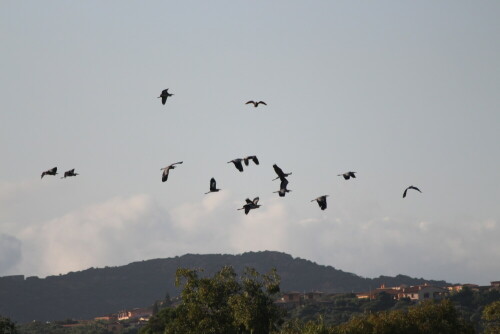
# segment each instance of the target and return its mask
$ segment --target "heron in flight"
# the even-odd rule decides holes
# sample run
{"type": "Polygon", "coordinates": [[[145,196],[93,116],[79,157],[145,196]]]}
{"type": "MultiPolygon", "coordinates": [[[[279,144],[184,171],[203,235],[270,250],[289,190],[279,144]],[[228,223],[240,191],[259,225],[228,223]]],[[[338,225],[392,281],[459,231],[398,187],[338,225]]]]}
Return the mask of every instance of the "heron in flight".
{"type": "Polygon", "coordinates": [[[287,189],[287,187],[288,183],[289,183],[287,179],[283,177],[284,178],[280,178],[281,181],[280,186],[280,190],[278,191],[272,192],[274,193],[278,193],[280,197],[285,197],[286,193],[291,192],[291,190],[287,189]]]}
{"type": "Polygon", "coordinates": [[[180,161],[172,164],[160,169],[161,170],[163,170],[162,178],[162,182],[166,182],[167,181],[170,169],[174,169],[176,168],[175,165],[184,163],[182,162],[184,161],[180,161]]]}
{"type": "Polygon", "coordinates": [[[41,175],[41,179],[42,178],[46,175],[53,175],[51,176],[58,174],[57,171],[57,167],[55,167],[53,168],[43,172],[41,175]]]}
{"type": "Polygon", "coordinates": [[[258,102],[251,100],[245,103],[246,104],[253,104],[255,108],[258,107],[259,104],[262,104],[267,106],[267,104],[263,101],[256,101],[258,102]]]}
{"type": "Polygon", "coordinates": [[[74,172],[75,169],[70,169],[72,170],[69,170],[65,172],[63,177],[60,178],[62,179],[67,177],[71,177],[79,175],[79,174],[74,172]]]}
{"type": "Polygon", "coordinates": [[[213,192],[217,192],[221,190],[222,189],[217,189],[216,186],[216,180],[212,177],[210,181],[210,188],[209,192],[204,193],[207,194],[213,192]]]}
{"type": "Polygon", "coordinates": [[[330,196],[328,195],[324,195],[312,200],[311,201],[311,202],[316,201],[321,209],[321,210],[325,210],[327,207],[327,202],[326,197],[330,196]]]}
{"type": "Polygon", "coordinates": [[[257,157],[258,156],[252,155],[254,156],[248,156],[244,158],[243,159],[246,166],[250,165],[249,164],[249,160],[251,160],[257,165],[259,165],[259,161],[257,157]]]}
{"type": "Polygon", "coordinates": [[[160,96],[157,98],[161,98],[162,99],[162,103],[164,106],[166,102],[168,97],[172,96],[175,94],[171,94],[168,92],[169,88],[166,89],[162,91],[160,96]]]}
{"type": "Polygon", "coordinates": [[[356,178],[355,174],[356,172],[349,171],[350,172],[348,172],[341,174],[337,175],[340,176],[344,176],[342,177],[346,180],[349,180],[351,178],[356,178]]]}
{"type": "Polygon", "coordinates": [[[242,163],[243,159],[239,158],[235,158],[237,159],[234,159],[226,163],[233,163],[236,168],[241,172],[243,172],[243,167],[242,163]]]}
{"type": "Polygon", "coordinates": [[[421,193],[423,193],[418,188],[412,185],[408,187],[407,187],[404,192],[403,194],[403,198],[405,198],[408,190],[411,189],[418,191],[421,193]]]}
{"type": "Polygon", "coordinates": [[[251,201],[248,197],[245,201],[246,201],[246,203],[242,208],[236,209],[239,210],[245,210],[245,214],[247,215],[248,214],[250,210],[259,208],[262,205],[258,205],[259,197],[257,197],[252,200],[251,201]]]}
{"type": "Polygon", "coordinates": [[[282,169],[275,164],[274,163],[273,168],[274,170],[278,176],[279,177],[276,177],[273,181],[279,178],[281,180],[286,177],[287,177],[293,173],[284,173],[282,169]]]}

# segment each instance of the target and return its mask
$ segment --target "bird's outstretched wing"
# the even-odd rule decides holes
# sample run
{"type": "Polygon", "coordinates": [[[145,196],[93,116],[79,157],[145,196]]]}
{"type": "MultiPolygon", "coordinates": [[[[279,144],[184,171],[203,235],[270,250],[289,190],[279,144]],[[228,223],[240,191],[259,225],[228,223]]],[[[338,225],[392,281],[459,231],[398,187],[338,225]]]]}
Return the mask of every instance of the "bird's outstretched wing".
{"type": "Polygon", "coordinates": [[[246,216],[249,212],[250,210],[250,207],[249,206],[245,206],[244,208],[246,216]]]}
{"type": "Polygon", "coordinates": [[[247,202],[245,203],[249,204],[253,204],[253,202],[248,198],[244,200],[247,202]]]}
{"type": "Polygon", "coordinates": [[[408,188],[413,189],[419,191],[421,193],[422,193],[419,188],[418,188],[414,186],[411,186],[408,188]]]}
{"type": "Polygon", "coordinates": [[[349,176],[353,178],[356,178],[355,173],[357,172],[349,172],[349,176]]]}
{"type": "Polygon", "coordinates": [[[279,178],[280,176],[280,178],[284,176],[284,173],[280,167],[279,167],[275,164],[274,163],[273,168],[274,170],[278,176],[279,178]]]}
{"type": "Polygon", "coordinates": [[[267,105],[264,101],[260,101],[256,103],[258,104],[256,105],[262,104],[267,106],[267,105]]]}
{"type": "Polygon", "coordinates": [[[238,161],[233,161],[234,164],[237,169],[241,172],[243,172],[243,166],[241,162],[241,160],[236,160],[238,161]]]}
{"type": "Polygon", "coordinates": [[[255,107],[256,103],[256,102],[252,100],[249,101],[244,104],[253,104],[255,107]]]}
{"type": "Polygon", "coordinates": [[[258,156],[253,156],[251,157],[253,162],[257,165],[259,165],[259,161],[257,157],[258,156]]]}
{"type": "Polygon", "coordinates": [[[255,197],[252,202],[254,205],[257,205],[259,201],[259,197],[255,197]]]}
{"type": "Polygon", "coordinates": [[[406,188],[403,194],[403,198],[405,198],[407,193],[407,190],[410,188],[406,188]]]}

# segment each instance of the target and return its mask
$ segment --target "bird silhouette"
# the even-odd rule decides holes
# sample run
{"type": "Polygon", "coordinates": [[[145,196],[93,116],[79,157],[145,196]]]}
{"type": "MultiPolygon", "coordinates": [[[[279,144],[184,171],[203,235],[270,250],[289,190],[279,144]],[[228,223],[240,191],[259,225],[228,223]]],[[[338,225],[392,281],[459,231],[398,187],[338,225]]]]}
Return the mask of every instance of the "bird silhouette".
{"type": "Polygon", "coordinates": [[[217,192],[221,190],[222,189],[217,189],[216,186],[216,180],[212,177],[210,181],[210,191],[205,193],[206,194],[213,192],[217,192]]]}
{"type": "Polygon", "coordinates": [[[259,197],[256,197],[252,200],[251,201],[248,197],[245,201],[246,201],[246,203],[242,208],[236,209],[239,210],[245,210],[245,214],[247,215],[248,214],[250,210],[259,208],[262,205],[258,205],[259,197]]]}
{"type": "Polygon", "coordinates": [[[278,176],[274,179],[273,180],[273,181],[279,178],[280,179],[287,177],[293,173],[284,173],[282,169],[275,164],[274,163],[273,168],[274,170],[278,176]]]}
{"type": "Polygon", "coordinates": [[[52,175],[52,176],[57,174],[57,167],[53,167],[53,168],[46,171],[42,172],[41,177],[42,178],[46,175],[52,175]]]}
{"type": "Polygon", "coordinates": [[[65,172],[63,177],[60,178],[62,179],[67,177],[71,177],[79,175],[79,174],[74,172],[75,169],[70,169],[72,170],[69,170],[65,172]]]}
{"type": "Polygon", "coordinates": [[[161,92],[161,95],[157,98],[162,98],[162,103],[164,106],[166,102],[168,97],[172,96],[175,94],[171,94],[168,92],[169,88],[166,89],[161,92]]]}
{"type": "Polygon", "coordinates": [[[245,103],[246,104],[253,104],[255,108],[258,107],[259,104],[262,104],[267,106],[267,105],[264,101],[260,101],[256,102],[256,101],[251,100],[245,103]]]}
{"type": "Polygon", "coordinates": [[[311,201],[311,202],[316,201],[321,209],[321,210],[325,210],[327,207],[327,202],[326,197],[330,196],[328,195],[324,195],[312,200],[311,201]]]}
{"type": "Polygon", "coordinates": [[[244,158],[243,159],[246,166],[250,165],[249,164],[249,160],[251,160],[257,165],[259,165],[259,161],[257,157],[258,156],[252,155],[254,156],[248,156],[244,158]]]}
{"type": "Polygon", "coordinates": [[[166,182],[167,181],[170,169],[174,169],[176,168],[175,165],[184,163],[182,162],[184,161],[180,161],[172,164],[160,169],[161,170],[163,170],[162,177],[162,182],[166,182]]]}
{"type": "Polygon", "coordinates": [[[291,192],[291,190],[287,189],[288,181],[285,177],[279,179],[281,180],[280,186],[280,190],[278,191],[272,192],[274,193],[278,193],[280,197],[285,197],[286,193],[291,192]]]}
{"type": "Polygon", "coordinates": [[[346,180],[349,180],[351,178],[356,178],[355,174],[356,172],[349,171],[350,172],[348,172],[341,174],[337,175],[340,176],[344,176],[342,177],[346,180]]]}
{"type": "Polygon", "coordinates": [[[226,163],[233,163],[236,168],[241,172],[243,172],[243,168],[242,161],[244,159],[239,158],[235,158],[237,159],[234,159],[226,163]]]}
{"type": "Polygon", "coordinates": [[[407,187],[404,192],[403,194],[403,198],[405,198],[408,190],[411,189],[419,191],[421,194],[422,192],[418,188],[412,185],[408,187],[407,187]]]}

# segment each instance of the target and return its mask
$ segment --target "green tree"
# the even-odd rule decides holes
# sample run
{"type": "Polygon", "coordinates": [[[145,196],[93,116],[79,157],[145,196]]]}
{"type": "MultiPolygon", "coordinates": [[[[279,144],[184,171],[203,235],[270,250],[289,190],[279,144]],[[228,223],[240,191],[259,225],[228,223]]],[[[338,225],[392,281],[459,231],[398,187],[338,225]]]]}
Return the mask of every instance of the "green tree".
{"type": "Polygon", "coordinates": [[[409,308],[407,311],[398,310],[386,312],[382,312],[356,317],[349,322],[336,327],[334,333],[351,334],[368,334],[372,333],[383,334],[403,333],[414,334],[437,333],[446,334],[474,334],[474,329],[470,323],[464,321],[459,315],[452,302],[448,300],[444,300],[439,303],[431,301],[424,302],[414,307],[409,308]]]}
{"type": "Polygon", "coordinates": [[[247,268],[240,280],[232,267],[226,266],[211,277],[200,277],[200,271],[180,268],[176,271],[176,286],[182,286],[181,298],[183,302],[175,308],[168,308],[160,311],[141,332],[145,334],[161,333],[172,334],[176,333],[191,334],[199,333],[210,334],[267,334],[280,323],[283,315],[280,309],[273,302],[273,296],[279,292],[279,278],[275,270],[267,274],[260,274],[253,269],[247,268]]]}
{"type": "Polygon", "coordinates": [[[496,301],[487,305],[484,309],[482,313],[482,317],[484,324],[485,329],[485,333],[490,334],[500,334],[500,301],[496,301]]]}
{"type": "Polygon", "coordinates": [[[9,318],[0,316],[0,334],[14,334],[18,333],[16,327],[16,326],[9,318]]]}

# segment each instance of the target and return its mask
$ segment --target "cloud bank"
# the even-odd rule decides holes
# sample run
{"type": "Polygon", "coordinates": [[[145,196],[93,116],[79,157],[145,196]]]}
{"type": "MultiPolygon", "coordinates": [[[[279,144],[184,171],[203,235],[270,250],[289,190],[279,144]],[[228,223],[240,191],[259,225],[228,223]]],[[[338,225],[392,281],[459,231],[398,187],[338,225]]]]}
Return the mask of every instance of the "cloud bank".
{"type": "Polygon", "coordinates": [[[118,197],[71,212],[59,217],[25,227],[16,235],[0,234],[0,275],[18,273],[44,276],[95,267],[122,265],[134,261],[180,255],[187,253],[241,253],[247,251],[278,250],[364,276],[393,275],[400,273],[432,279],[443,279],[453,282],[471,282],[484,284],[499,277],[499,268],[491,264],[497,263],[500,252],[500,227],[498,221],[491,219],[473,222],[404,221],[396,218],[380,216],[369,221],[362,214],[336,215],[335,210],[313,211],[318,215],[310,218],[296,218],[286,200],[275,198],[264,200],[261,208],[245,215],[235,209],[241,206],[240,202],[232,199],[229,191],[208,195],[195,202],[188,202],[169,210],[149,195],[142,194],[126,197],[118,197]]]}

